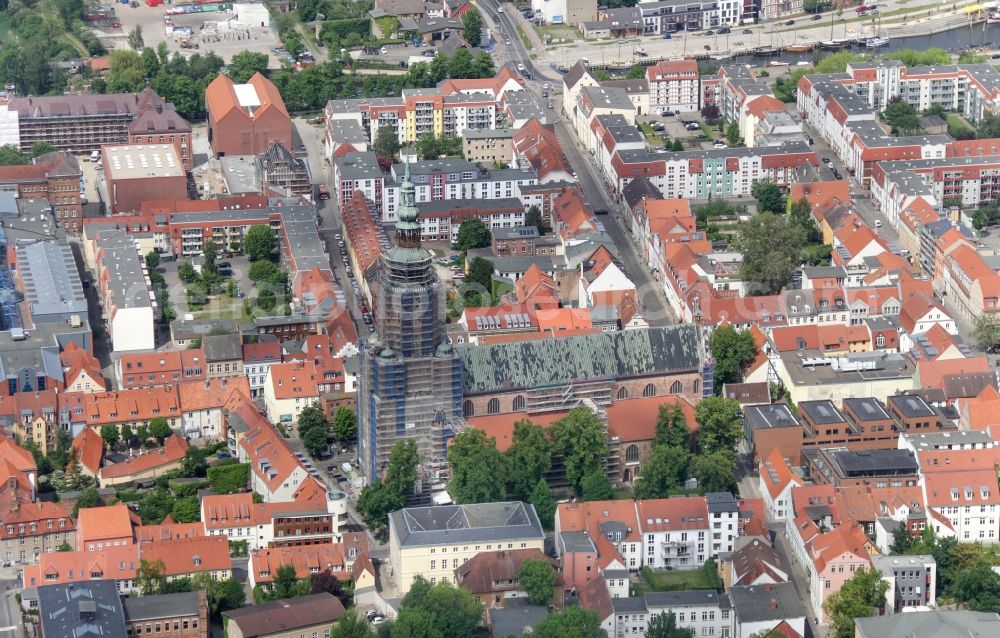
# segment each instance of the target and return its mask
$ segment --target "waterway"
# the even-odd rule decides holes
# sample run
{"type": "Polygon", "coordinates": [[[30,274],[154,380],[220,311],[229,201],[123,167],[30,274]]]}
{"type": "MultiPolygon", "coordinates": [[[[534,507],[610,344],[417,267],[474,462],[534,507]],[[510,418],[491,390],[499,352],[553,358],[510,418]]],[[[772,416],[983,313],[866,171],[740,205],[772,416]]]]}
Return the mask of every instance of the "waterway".
{"type": "MultiPolygon", "coordinates": [[[[1000,50],[1000,24],[982,23],[933,34],[911,37],[893,38],[888,46],[875,49],[871,49],[858,45],[851,46],[850,50],[857,53],[871,53],[876,55],[903,49],[926,50],[930,48],[940,48],[956,54],[968,49],[984,47],[994,50],[1000,50]]],[[[783,51],[770,56],[747,53],[722,60],[714,59],[703,59],[699,62],[704,66],[715,66],[731,61],[743,62],[753,64],[762,64],[774,59],[779,59],[793,65],[800,61],[816,62],[830,52],[817,48],[810,52],[792,53],[783,51]]],[[[739,41],[741,35],[731,33],[734,42],[739,41]]],[[[766,46],[767,42],[761,42],[760,46],[766,46]]],[[[747,42],[753,46],[758,44],[747,42]]]]}

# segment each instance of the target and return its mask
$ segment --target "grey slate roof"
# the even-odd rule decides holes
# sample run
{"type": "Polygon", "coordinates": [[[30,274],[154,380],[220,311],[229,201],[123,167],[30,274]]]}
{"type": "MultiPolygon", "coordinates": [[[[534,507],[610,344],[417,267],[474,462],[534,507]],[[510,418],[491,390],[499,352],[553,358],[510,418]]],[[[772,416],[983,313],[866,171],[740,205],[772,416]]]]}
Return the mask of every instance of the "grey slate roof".
{"type": "Polygon", "coordinates": [[[630,208],[635,208],[644,197],[651,200],[659,200],[663,199],[661,191],[647,179],[641,176],[631,180],[622,192],[623,197],[630,208]]]}
{"type": "Polygon", "coordinates": [[[991,638],[1000,634],[1000,614],[962,610],[932,610],[876,617],[856,619],[855,623],[859,638],[952,638],[958,636],[965,638],[991,638]]]}
{"type": "Polygon", "coordinates": [[[806,610],[795,590],[795,586],[791,582],[768,585],[742,586],[732,587],[728,592],[738,623],[747,623],[800,618],[805,618],[806,610]]]}
{"type": "Polygon", "coordinates": [[[235,334],[227,334],[225,335],[208,335],[203,338],[201,345],[205,355],[206,362],[219,361],[224,361],[236,359],[242,359],[242,340],[240,336],[235,334]]]}
{"type": "Polygon", "coordinates": [[[71,250],[68,245],[51,242],[38,242],[25,246],[18,246],[17,257],[18,270],[23,280],[26,300],[29,304],[32,316],[44,315],[87,314],[87,304],[82,285],[71,250]]]}
{"type": "Polygon", "coordinates": [[[115,582],[111,580],[97,580],[68,584],[38,587],[39,616],[43,635],[64,638],[126,638],[125,617],[115,582]]]}
{"type": "Polygon", "coordinates": [[[559,537],[563,551],[574,552],[595,552],[596,548],[593,541],[587,533],[582,531],[577,531],[573,532],[562,532],[559,537]]]}
{"type": "Polygon", "coordinates": [[[126,616],[130,622],[141,620],[152,620],[183,615],[196,615],[199,610],[199,595],[196,591],[148,596],[124,598],[124,607],[126,616]]]}
{"type": "Polygon", "coordinates": [[[483,542],[520,539],[542,539],[544,535],[539,519],[532,505],[517,501],[489,503],[406,508],[390,514],[390,531],[397,539],[400,547],[414,547],[466,542],[483,542]]]}
{"type": "Polygon", "coordinates": [[[512,598],[505,600],[505,608],[495,608],[488,610],[493,636],[511,637],[531,636],[533,628],[549,615],[549,610],[544,606],[536,606],[528,604],[527,599],[512,598]]]}
{"type": "Polygon", "coordinates": [[[729,608],[729,601],[727,596],[721,595],[715,590],[691,590],[687,591],[649,592],[644,595],[646,606],[653,609],[686,606],[704,605],[717,606],[724,608],[729,608]]]}
{"type": "Polygon", "coordinates": [[[670,372],[696,371],[700,369],[700,346],[697,329],[689,324],[644,329],[486,346],[459,346],[458,351],[462,359],[466,394],[471,395],[526,388],[561,385],[577,380],[616,379],[670,372]]]}
{"type": "Polygon", "coordinates": [[[134,241],[124,231],[115,229],[101,232],[96,242],[98,248],[104,251],[103,265],[109,272],[108,294],[116,308],[138,308],[151,306],[150,291],[145,282],[145,276],[143,272],[143,264],[140,260],[134,241]]]}

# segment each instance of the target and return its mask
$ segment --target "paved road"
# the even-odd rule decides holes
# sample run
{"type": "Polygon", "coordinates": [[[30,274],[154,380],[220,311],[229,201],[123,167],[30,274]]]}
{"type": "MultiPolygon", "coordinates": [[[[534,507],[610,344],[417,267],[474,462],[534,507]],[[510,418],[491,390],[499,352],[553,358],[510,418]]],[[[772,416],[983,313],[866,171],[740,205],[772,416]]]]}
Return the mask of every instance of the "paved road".
{"type": "Polygon", "coordinates": [[[21,620],[21,615],[17,607],[15,596],[19,583],[17,580],[6,580],[0,580],[0,590],[3,596],[3,604],[0,604],[0,637],[4,638],[22,635],[21,620]]]}

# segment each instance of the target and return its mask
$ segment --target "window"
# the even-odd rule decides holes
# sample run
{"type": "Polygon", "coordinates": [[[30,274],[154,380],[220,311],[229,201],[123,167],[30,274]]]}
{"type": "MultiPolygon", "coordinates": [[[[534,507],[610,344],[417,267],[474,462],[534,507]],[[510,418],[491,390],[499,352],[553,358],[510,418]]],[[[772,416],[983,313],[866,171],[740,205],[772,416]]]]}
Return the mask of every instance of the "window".
{"type": "Polygon", "coordinates": [[[500,406],[498,398],[495,397],[489,400],[487,408],[487,414],[492,415],[500,413],[500,406]]]}
{"type": "Polygon", "coordinates": [[[656,396],[656,389],[654,384],[650,383],[645,386],[643,390],[643,397],[652,397],[656,396]]]}
{"type": "Polygon", "coordinates": [[[519,395],[514,398],[513,405],[513,411],[524,411],[526,402],[524,395],[519,395]]]}
{"type": "Polygon", "coordinates": [[[627,388],[623,387],[621,388],[620,388],[617,394],[617,398],[620,400],[629,398],[629,393],[627,388]]]}
{"type": "Polygon", "coordinates": [[[474,403],[470,400],[465,400],[463,404],[463,416],[468,417],[475,416],[475,410],[474,403]]]}
{"type": "Polygon", "coordinates": [[[670,394],[680,394],[682,391],[682,385],[680,381],[675,381],[671,386],[670,390],[670,394]]]}
{"type": "Polygon", "coordinates": [[[634,463],[639,461],[639,450],[636,444],[632,444],[627,447],[625,457],[626,463],[634,463]]]}

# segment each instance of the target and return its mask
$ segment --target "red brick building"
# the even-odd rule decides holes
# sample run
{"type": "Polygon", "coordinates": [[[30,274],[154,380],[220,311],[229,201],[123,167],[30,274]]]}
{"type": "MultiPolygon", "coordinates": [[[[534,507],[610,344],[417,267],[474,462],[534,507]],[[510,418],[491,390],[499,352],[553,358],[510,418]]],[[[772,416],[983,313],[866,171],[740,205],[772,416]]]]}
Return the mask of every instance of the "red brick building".
{"type": "Polygon", "coordinates": [[[216,155],[257,155],[262,153],[274,142],[279,142],[287,148],[292,148],[291,121],[277,87],[260,73],[256,73],[246,84],[237,85],[228,77],[221,74],[206,88],[205,98],[208,115],[209,140],[216,155]]]}
{"type": "Polygon", "coordinates": [[[143,202],[153,199],[185,199],[188,193],[186,171],[175,146],[168,144],[104,146],[101,151],[109,209],[114,213],[131,213],[140,211],[143,202]]]}
{"type": "Polygon", "coordinates": [[[0,186],[3,190],[15,192],[17,197],[23,199],[48,199],[53,209],[53,213],[61,227],[71,233],[79,233],[82,214],[82,206],[80,198],[80,182],[82,174],[79,164],[75,157],[61,152],[54,152],[37,157],[32,164],[0,167],[0,186]]]}
{"type": "Polygon", "coordinates": [[[193,167],[192,134],[192,126],[172,108],[164,108],[165,104],[159,103],[141,110],[129,125],[128,130],[128,141],[130,145],[145,144],[170,144],[174,145],[185,171],[191,171],[193,167]]]}

